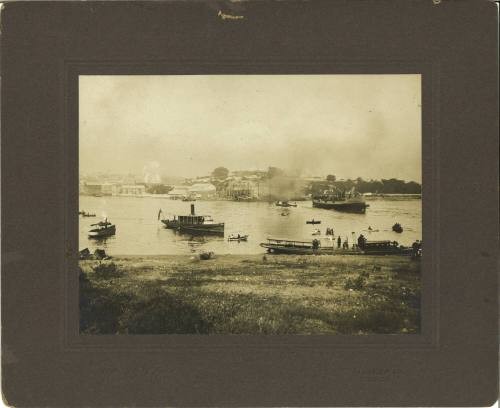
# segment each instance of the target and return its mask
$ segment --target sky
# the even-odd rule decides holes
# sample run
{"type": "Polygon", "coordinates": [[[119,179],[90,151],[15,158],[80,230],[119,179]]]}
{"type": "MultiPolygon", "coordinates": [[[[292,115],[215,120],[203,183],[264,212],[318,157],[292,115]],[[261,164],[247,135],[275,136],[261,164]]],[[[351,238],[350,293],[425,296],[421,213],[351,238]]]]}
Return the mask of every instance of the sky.
{"type": "Polygon", "coordinates": [[[80,173],[102,172],[139,174],[148,168],[170,177],[193,177],[207,175],[216,167],[223,166],[231,170],[266,170],[271,165],[306,176],[323,176],[333,174],[340,178],[357,178],[372,179],[393,178],[421,182],[421,76],[417,74],[393,75],[179,75],[79,76],[79,123],[80,173]]]}

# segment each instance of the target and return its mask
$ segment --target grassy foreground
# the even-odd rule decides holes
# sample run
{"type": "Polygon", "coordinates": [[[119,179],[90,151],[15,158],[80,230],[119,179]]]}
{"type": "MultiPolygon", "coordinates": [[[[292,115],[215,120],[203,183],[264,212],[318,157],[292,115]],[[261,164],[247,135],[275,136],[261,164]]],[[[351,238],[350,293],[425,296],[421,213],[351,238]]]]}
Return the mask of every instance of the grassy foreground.
{"type": "Polygon", "coordinates": [[[80,326],[82,334],[326,334],[415,333],[419,331],[420,319],[420,262],[405,257],[335,256],[310,256],[268,255],[264,260],[262,255],[227,255],[204,261],[187,256],[117,257],[109,261],[80,261],[80,326]]]}

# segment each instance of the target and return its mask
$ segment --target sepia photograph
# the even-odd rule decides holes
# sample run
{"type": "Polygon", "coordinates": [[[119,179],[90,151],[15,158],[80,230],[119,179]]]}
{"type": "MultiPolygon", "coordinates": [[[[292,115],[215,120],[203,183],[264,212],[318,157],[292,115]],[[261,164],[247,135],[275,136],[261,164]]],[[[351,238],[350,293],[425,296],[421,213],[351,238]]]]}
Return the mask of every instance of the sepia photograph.
{"type": "Polygon", "coordinates": [[[110,334],[188,334],[315,335],[420,334],[421,323],[422,193],[421,74],[305,74],[301,75],[79,75],[79,215],[79,257],[80,333],[89,335],[110,334]]]}

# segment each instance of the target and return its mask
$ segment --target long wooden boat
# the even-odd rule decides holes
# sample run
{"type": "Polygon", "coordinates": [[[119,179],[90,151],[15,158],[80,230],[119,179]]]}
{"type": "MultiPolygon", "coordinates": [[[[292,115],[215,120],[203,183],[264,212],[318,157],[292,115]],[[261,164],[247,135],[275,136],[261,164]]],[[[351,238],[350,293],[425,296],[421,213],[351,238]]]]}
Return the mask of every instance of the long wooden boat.
{"type": "MultiPolygon", "coordinates": [[[[195,215],[195,208],[194,204],[191,204],[191,213],[188,215],[183,215],[175,216],[171,219],[160,219],[166,228],[178,230],[178,231],[195,235],[224,235],[224,223],[217,223],[208,215],[195,215]]],[[[160,218],[161,209],[158,215],[160,218]]]]}
{"type": "Polygon", "coordinates": [[[337,255],[346,254],[344,255],[363,254],[359,249],[351,249],[333,248],[333,246],[323,247],[318,239],[314,239],[311,241],[301,241],[277,239],[267,239],[267,242],[260,243],[260,246],[267,249],[269,253],[280,254],[309,255],[332,255],[339,254],[337,255]]]}
{"type": "Polygon", "coordinates": [[[365,243],[363,248],[335,248],[333,246],[322,247],[320,241],[316,239],[309,241],[300,241],[276,239],[267,239],[267,242],[260,243],[260,246],[267,249],[269,253],[282,254],[307,255],[387,255],[412,256],[412,248],[400,246],[393,242],[389,241],[369,241],[365,243]]]}

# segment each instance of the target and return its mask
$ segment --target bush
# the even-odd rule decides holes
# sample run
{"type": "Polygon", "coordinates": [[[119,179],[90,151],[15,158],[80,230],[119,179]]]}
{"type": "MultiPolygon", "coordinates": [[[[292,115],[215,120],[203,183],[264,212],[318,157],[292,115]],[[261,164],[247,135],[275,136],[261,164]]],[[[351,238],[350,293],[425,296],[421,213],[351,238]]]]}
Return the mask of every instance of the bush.
{"type": "Polygon", "coordinates": [[[119,277],[123,275],[123,272],[118,269],[115,263],[111,262],[112,263],[100,263],[92,268],[95,274],[96,278],[105,279],[115,278],[119,277]]]}
{"type": "Polygon", "coordinates": [[[351,289],[356,290],[361,290],[364,288],[366,281],[365,282],[365,277],[360,274],[359,276],[353,279],[351,278],[347,278],[344,284],[344,289],[347,290],[351,289]]]}

